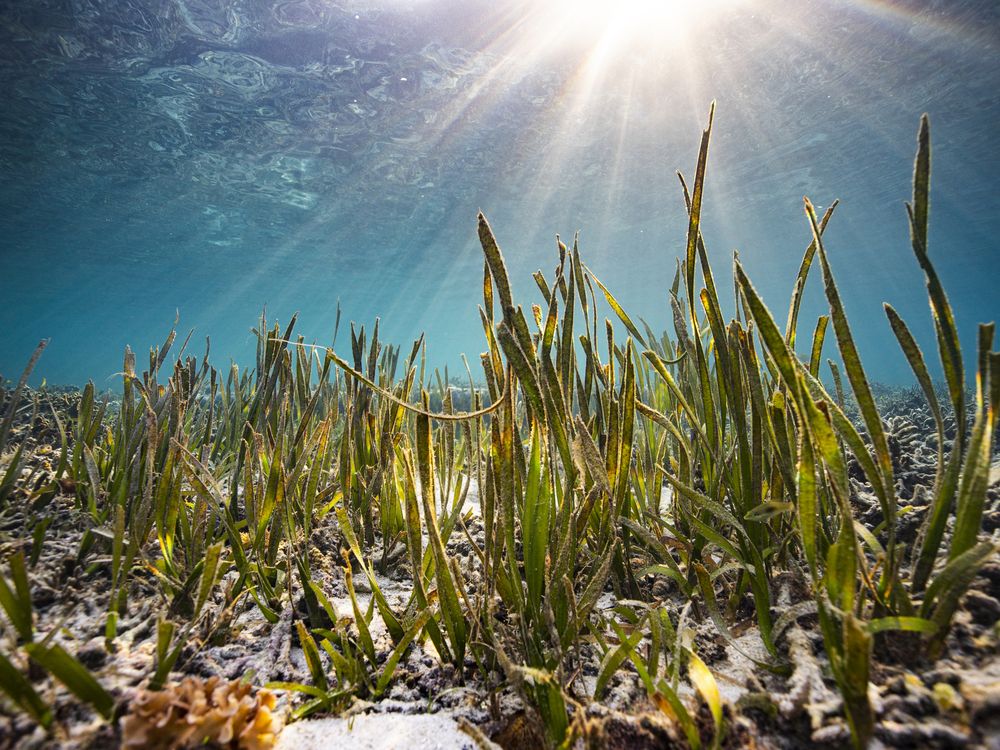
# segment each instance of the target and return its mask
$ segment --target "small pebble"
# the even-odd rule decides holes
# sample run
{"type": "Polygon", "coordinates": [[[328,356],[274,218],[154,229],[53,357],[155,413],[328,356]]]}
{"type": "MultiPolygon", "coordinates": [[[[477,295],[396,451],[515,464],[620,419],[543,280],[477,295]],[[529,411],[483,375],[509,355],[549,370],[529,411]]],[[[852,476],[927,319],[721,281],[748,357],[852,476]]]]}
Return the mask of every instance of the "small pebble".
{"type": "Polygon", "coordinates": [[[936,721],[916,723],[900,723],[887,721],[879,724],[876,731],[878,736],[891,747],[908,747],[921,748],[931,746],[942,748],[964,748],[970,744],[970,736],[952,727],[936,721]]]}
{"type": "Polygon", "coordinates": [[[91,670],[98,669],[106,664],[108,653],[104,646],[103,638],[96,638],[89,641],[80,648],[76,655],[78,660],[86,667],[91,670]]]}
{"type": "Polygon", "coordinates": [[[988,627],[1000,620],[1000,602],[990,595],[977,590],[969,590],[964,600],[965,609],[971,614],[974,623],[988,627]]]}

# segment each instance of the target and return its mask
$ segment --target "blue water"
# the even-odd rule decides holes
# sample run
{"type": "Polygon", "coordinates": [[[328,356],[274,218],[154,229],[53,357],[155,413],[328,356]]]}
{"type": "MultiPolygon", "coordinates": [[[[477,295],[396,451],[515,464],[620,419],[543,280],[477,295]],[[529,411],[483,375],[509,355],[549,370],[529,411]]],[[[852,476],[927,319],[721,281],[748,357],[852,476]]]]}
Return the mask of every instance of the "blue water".
{"type": "MultiPolygon", "coordinates": [[[[828,232],[828,250],[871,377],[907,383],[909,375],[880,308],[886,299],[907,319],[927,351],[935,349],[922,278],[909,247],[905,212],[919,115],[930,112],[934,150],[930,249],[951,298],[970,361],[977,322],[997,319],[1000,303],[1000,3],[987,2],[717,1],[703,17],[629,23],[611,40],[618,7],[636,8],[627,0],[607,4],[593,23],[557,3],[468,0],[241,2],[53,0],[0,4],[0,374],[15,378],[40,338],[52,338],[34,380],[114,386],[125,344],[140,352],[162,340],[176,317],[200,354],[209,335],[215,364],[252,363],[252,328],[262,308],[283,323],[297,310],[306,338],[329,344],[339,299],[345,319],[368,325],[379,315],[383,338],[404,346],[426,330],[431,363],[458,368],[464,351],[475,366],[484,343],[476,306],[481,300],[482,258],[475,235],[477,209],[486,211],[506,256],[518,300],[539,301],[530,273],[556,265],[555,236],[580,232],[584,260],[634,315],[659,328],[668,323],[667,290],[687,227],[675,169],[691,176],[711,100],[718,103],[708,176],[704,233],[720,287],[728,290],[734,249],[782,323],[794,275],[809,236],[801,197],[823,206],[842,199],[828,232]]],[[[817,271],[802,316],[804,330],[825,309],[817,271]]]]}

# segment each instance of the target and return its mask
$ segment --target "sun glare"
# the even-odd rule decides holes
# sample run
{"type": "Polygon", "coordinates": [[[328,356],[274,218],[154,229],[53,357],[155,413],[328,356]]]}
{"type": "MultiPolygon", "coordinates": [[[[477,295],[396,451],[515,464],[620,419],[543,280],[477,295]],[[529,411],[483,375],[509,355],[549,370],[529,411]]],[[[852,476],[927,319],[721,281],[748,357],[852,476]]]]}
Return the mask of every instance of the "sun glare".
{"type": "Polygon", "coordinates": [[[717,17],[718,13],[734,8],[746,0],[613,0],[536,0],[537,6],[548,23],[557,24],[571,34],[589,36],[597,33],[603,37],[612,36],[625,43],[634,43],[646,38],[674,38],[686,35],[705,22],[717,17]]]}

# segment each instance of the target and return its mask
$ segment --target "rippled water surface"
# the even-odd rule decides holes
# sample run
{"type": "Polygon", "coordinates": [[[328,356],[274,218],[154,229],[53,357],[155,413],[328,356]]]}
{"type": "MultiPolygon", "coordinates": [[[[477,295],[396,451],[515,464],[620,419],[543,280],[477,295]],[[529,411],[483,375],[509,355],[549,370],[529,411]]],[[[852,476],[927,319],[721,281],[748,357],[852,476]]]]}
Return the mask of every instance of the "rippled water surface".
{"type": "MultiPolygon", "coordinates": [[[[706,195],[705,236],[721,287],[727,287],[734,249],[782,320],[795,271],[809,235],[801,201],[804,194],[821,206],[843,200],[829,230],[829,251],[870,372],[878,380],[904,381],[907,367],[892,341],[880,304],[888,299],[934,349],[922,278],[909,249],[905,211],[918,117],[929,111],[935,148],[931,245],[971,353],[976,324],[1000,314],[1000,11],[996,2],[754,1],[715,2],[700,18],[675,17],[661,29],[633,23],[622,32],[608,3],[594,23],[556,3],[467,0],[244,2],[47,0],[0,4],[0,374],[15,376],[40,338],[52,338],[36,374],[52,382],[112,384],[126,342],[139,352],[160,341],[178,314],[180,330],[211,336],[214,361],[250,363],[253,325],[263,306],[283,323],[298,310],[304,336],[328,344],[339,299],[346,319],[369,325],[379,315],[384,337],[405,347],[426,330],[431,363],[458,367],[462,351],[475,363],[484,344],[476,306],[481,297],[482,259],[475,236],[476,211],[485,210],[498,234],[521,302],[539,301],[530,273],[556,264],[554,236],[580,234],[584,260],[632,312],[660,328],[668,322],[667,290],[687,227],[675,171],[693,172],[698,140],[713,98],[718,104],[706,195]]],[[[819,281],[813,278],[805,316],[823,311],[819,281]]]]}

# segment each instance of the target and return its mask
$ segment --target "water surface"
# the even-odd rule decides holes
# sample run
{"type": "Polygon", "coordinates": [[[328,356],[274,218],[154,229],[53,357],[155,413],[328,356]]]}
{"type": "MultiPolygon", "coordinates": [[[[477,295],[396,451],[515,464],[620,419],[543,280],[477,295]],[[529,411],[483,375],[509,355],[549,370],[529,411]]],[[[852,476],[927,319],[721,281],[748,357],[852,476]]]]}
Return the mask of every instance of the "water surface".
{"type": "MultiPolygon", "coordinates": [[[[919,114],[930,112],[934,144],[931,249],[954,305],[968,356],[974,352],[975,323],[998,318],[1000,271],[1000,7],[996,2],[746,1],[714,4],[703,18],[629,29],[611,40],[612,14],[590,24],[552,4],[477,0],[167,2],[53,1],[0,3],[0,374],[16,376],[40,337],[52,339],[36,373],[50,382],[113,385],[126,342],[140,353],[163,338],[177,316],[200,353],[209,334],[215,363],[252,362],[252,326],[263,307],[284,323],[296,310],[308,339],[329,343],[339,299],[346,319],[369,325],[379,315],[384,337],[405,347],[426,330],[431,363],[458,368],[463,351],[475,365],[484,344],[476,307],[481,298],[482,259],[475,233],[476,210],[487,212],[506,255],[518,300],[539,301],[530,273],[556,264],[554,236],[580,233],[583,258],[632,312],[660,328],[668,322],[667,290],[687,224],[675,170],[693,173],[698,140],[713,98],[718,104],[708,180],[704,233],[720,285],[728,290],[734,249],[783,322],[792,280],[809,235],[801,197],[823,206],[843,201],[828,231],[829,252],[868,368],[874,379],[905,383],[909,374],[882,315],[881,301],[892,301],[930,351],[934,344],[921,275],[909,249],[905,211],[919,114]]],[[[802,325],[824,310],[818,278],[812,280],[802,325]]]]}

